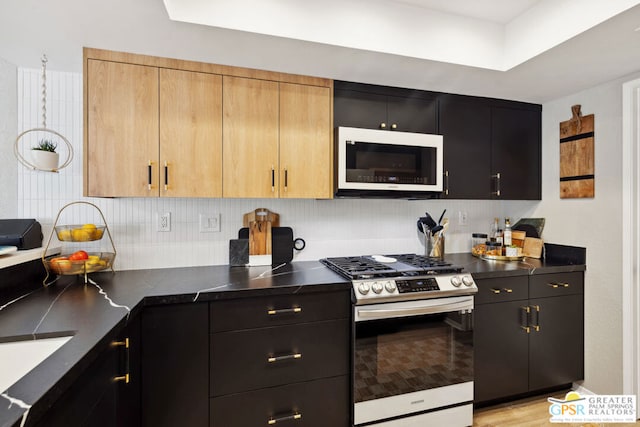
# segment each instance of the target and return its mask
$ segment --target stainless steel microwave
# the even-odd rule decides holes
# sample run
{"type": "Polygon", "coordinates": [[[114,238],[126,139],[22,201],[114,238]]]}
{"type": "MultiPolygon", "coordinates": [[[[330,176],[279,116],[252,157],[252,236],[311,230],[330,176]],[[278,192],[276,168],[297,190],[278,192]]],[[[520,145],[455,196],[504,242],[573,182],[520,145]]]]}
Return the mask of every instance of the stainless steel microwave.
{"type": "Polygon", "coordinates": [[[337,127],[335,133],[336,153],[336,196],[384,197],[426,197],[443,191],[443,137],[439,135],[345,127],[337,127]]]}

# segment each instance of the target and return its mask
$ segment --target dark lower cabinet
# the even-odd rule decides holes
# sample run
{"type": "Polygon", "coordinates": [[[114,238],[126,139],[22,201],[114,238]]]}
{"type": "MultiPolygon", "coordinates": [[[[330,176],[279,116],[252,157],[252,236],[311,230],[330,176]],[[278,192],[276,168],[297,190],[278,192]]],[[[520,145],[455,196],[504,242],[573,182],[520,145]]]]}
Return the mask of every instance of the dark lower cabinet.
{"type": "Polygon", "coordinates": [[[476,404],[514,397],[528,393],[564,385],[583,379],[584,373],[584,325],[583,272],[573,272],[504,278],[475,280],[479,288],[474,313],[474,400],[476,404]]]}
{"type": "Polygon", "coordinates": [[[111,427],[115,426],[132,427],[140,425],[139,410],[139,400],[140,384],[138,350],[139,352],[139,318],[132,318],[117,339],[113,340],[84,371],[81,375],[59,400],[52,405],[36,425],[40,427],[66,427],[70,426],[103,427],[111,427]]]}
{"type": "Polygon", "coordinates": [[[174,426],[206,427],[209,423],[209,303],[196,303],[194,304],[180,304],[146,307],[142,313],[141,328],[142,336],[141,359],[142,368],[141,403],[141,425],[151,427],[174,426]]]}
{"type": "Polygon", "coordinates": [[[210,427],[238,427],[268,425],[349,427],[353,421],[350,368],[352,351],[351,336],[352,328],[350,290],[322,293],[270,296],[215,302],[211,302],[210,370],[210,427]],[[231,328],[227,320],[237,315],[239,309],[243,315],[236,328],[231,328]]]}

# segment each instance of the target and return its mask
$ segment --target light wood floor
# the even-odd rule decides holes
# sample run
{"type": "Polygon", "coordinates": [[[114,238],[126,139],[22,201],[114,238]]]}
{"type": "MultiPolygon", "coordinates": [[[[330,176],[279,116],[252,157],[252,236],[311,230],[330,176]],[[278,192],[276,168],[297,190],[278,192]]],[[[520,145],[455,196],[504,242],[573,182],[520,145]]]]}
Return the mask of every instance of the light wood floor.
{"type": "Polygon", "coordinates": [[[591,423],[585,424],[555,423],[549,423],[550,416],[548,412],[550,403],[547,400],[548,396],[560,399],[564,399],[566,392],[561,392],[550,396],[548,395],[535,397],[478,409],[474,413],[474,420],[473,427],[539,427],[544,426],[567,427],[610,427],[629,426],[635,425],[628,423],[622,424],[618,423],[596,424],[591,423]]]}

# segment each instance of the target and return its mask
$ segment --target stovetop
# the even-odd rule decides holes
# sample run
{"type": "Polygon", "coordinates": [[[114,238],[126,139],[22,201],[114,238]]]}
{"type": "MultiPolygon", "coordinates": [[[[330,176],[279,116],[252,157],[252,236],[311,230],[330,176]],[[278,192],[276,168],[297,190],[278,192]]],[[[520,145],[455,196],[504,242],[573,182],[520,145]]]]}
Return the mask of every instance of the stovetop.
{"type": "Polygon", "coordinates": [[[326,258],[319,261],[342,276],[351,280],[357,304],[371,304],[466,295],[470,295],[478,291],[471,274],[463,272],[463,268],[444,261],[440,259],[413,254],[400,254],[398,255],[378,255],[326,258]]]}
{"type": "Polygon", "coordinates": [[[345,277],[353,280],[364,279],[428,276],[444,274],[453,274],[462,272],[462,267],[455,266],[438,258],[424,256],[413,254],[400,254],[398,255],[384,255],[358,256],[327,258],[319,260],[324,264],[339,274],[345,277]]]}

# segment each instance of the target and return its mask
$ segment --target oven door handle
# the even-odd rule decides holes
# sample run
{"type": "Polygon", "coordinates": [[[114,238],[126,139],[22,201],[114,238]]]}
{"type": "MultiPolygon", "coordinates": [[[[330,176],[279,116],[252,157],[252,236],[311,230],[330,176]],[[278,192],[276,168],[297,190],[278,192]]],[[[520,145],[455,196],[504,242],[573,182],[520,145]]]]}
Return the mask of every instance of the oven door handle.
{"type": "Polygon", "coordinates": [[[463,310],[467,310],[471,311],[473,308],[473,303],[470,304],[468,300],[466,300],[440,304],[431,304],[423,306],[406,307],[378,309],[362,308],[358,308],[357,311],[358,318],[362,320],[368,320],[411,316],[433,314],[456,311],[463,310]]]}

